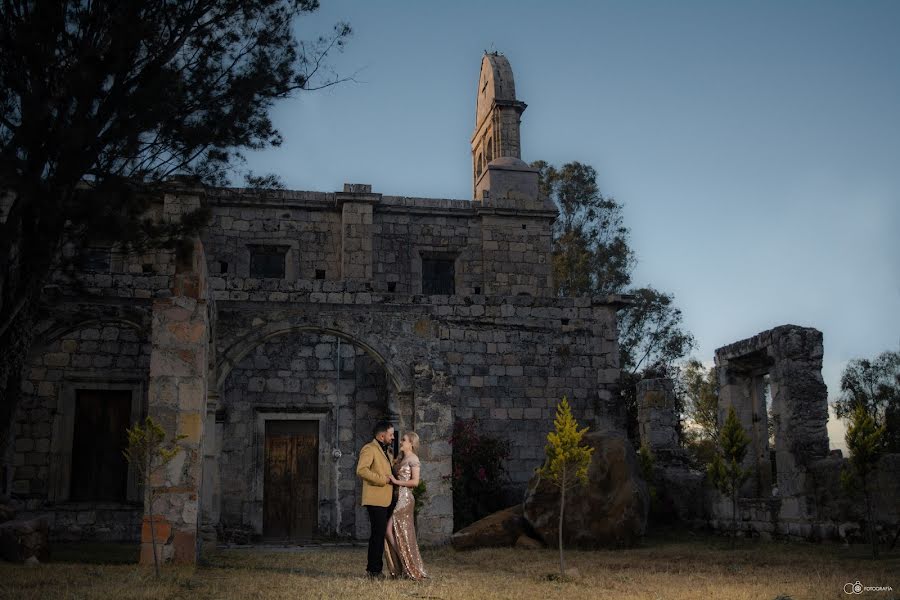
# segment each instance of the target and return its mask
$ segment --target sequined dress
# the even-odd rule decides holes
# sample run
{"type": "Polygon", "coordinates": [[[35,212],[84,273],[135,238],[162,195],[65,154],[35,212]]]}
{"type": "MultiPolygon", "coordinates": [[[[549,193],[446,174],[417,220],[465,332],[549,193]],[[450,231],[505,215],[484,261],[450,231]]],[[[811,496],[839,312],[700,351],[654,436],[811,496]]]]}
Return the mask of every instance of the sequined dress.
{"type": "MultiPolygon", "coordinates": [[[[392,528],[393,538],[396,546],[392,547],[387,538],[385,542],[385,564],[392,577],[403,577],[413,579],[422,579],[427,577],[417,544],[414,517],[415,502],[411,487],[401,486],[399,490],[399,494],[395,508],[392,514],[392,528]]],[[[407,481],[411,479],[413,466],[419,466],[418,459],[413,459],[408,462],[401,462],[397,468],[396,480],[407,481]]]]}

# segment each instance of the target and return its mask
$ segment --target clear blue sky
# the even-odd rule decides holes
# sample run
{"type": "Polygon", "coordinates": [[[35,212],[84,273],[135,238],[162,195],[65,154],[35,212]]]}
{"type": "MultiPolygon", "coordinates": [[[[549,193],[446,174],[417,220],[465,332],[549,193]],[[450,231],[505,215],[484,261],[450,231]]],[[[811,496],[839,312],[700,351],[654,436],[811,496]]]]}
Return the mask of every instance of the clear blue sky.
{"type": "MultiPolygon", "coordinates": [[[[831,399],[838,393],[840,371],[849,359],[900,347],[900,2],[525,2],[355,2],[322,0],[322,10],[300,23],[300,36],[309,37],[347,19],[355,31],[346,51],[332,62],[341,75],[356,73],[357,81],[280,103],[273,115],[286,140],[282,147],[249,157],[254,171],[278,173],[291,189],[336,191],[346,182],[371,183],[376,193],[468,199],[471,189],[469,140],[473,127],[478,71],[483,50],[503,51],[513,67],[519,98],[529,104],[522,121],[522,158],[559,164],[578,159],[598,170],[602,192],[621,201],[639,260],[633,282],[672,292],[699,344],[693,355],[710,363],[715,348],[781,324],[792,323],[822,329],[825,342],[824,375],[831,399]]],[[[831,445],[844,446],[835,427],[831,445]]]]}

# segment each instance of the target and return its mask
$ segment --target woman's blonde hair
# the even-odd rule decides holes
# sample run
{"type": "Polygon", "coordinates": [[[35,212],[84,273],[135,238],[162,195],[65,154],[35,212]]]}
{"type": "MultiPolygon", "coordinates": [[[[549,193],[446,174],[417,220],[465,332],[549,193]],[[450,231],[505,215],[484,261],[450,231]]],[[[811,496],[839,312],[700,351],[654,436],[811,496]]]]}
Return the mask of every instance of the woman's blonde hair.
{"type": "Polygon", "coordinates": [[[417,454],[420,444],[420,439],[418,434],[412,431],[403,434],[403,437],[407,437],[409,439],[413,452],[417,454]]]}

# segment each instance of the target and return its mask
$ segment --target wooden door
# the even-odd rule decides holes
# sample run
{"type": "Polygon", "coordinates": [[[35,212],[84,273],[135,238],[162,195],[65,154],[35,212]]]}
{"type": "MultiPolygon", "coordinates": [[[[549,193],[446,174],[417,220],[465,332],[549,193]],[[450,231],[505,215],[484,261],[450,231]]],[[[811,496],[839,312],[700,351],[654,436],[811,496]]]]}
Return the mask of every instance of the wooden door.
{"type": "Polygon", "coordinates": [[[277,539],[300,539],[312,537],[316,532],[318,514],[318,421],[266,421],[263,532],[265,537],[277,539]]]}
{"type": "Polygon", "coordinates": [[[80,389],[76,391],[72,457],[70,499],[74,501],[126,501],[128,465],[123,453],[127,445],[126,430],[130,424],[132,395],[131,390],[102,390],[80,389]]]}

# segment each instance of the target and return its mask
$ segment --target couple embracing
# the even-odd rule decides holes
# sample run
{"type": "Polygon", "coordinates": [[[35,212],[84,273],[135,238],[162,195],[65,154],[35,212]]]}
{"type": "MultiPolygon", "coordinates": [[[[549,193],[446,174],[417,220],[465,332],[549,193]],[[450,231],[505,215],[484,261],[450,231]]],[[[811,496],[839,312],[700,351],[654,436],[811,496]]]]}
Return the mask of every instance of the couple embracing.
{"type": "Polygon", "coordinates": [[[414,519],[415,500],[412,491],[419,483],[420,473],[420,462],[416,453],[419,446],[419,436],[413,432],[405,433],[400,440],[399,457],[395,460],[393,454],[394,428],[388,421],[381,421],[374,428],[372,441],[361,448],[356,473],[363,480],[362,505],[367,508],[371,529],[368,548],[367,576],[371,578],[384,578],[382,571],[385,561],[391,576],[419,580],[427,577],[417,544],[414,519]]]}

